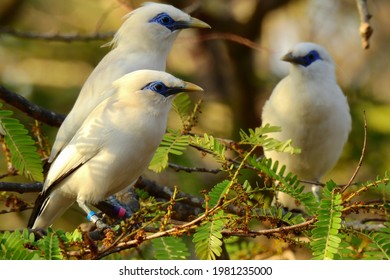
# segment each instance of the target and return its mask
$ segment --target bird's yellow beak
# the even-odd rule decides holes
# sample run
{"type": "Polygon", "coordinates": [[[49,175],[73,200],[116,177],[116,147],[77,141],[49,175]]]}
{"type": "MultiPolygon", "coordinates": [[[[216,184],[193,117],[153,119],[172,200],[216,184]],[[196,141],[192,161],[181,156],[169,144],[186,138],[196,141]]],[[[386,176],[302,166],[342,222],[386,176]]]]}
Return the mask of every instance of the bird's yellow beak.
{"type": "Polygon", "coordinates": [[[204,91],[203,88],[200,87],[192,83],[188,82],[184,82],[185,85],[184,86],[182,89],[183,92],[202,92],[204,91]]]}
{"type": "Polygon", "coordinates": [[[297,58],[293,56],[292,52],[288,52],[288,53],[284,55],[281,59],[283,61],[289,62],[291,63],[295,63],[297,58]]]}
{"type": "Polygon", "coordinates": [[[211,26],[203,21],[200,20],[196,18],[192,17],[191,17],[190,21],[188,23],[188,27],[193,28],[211,28],[211,26]]]}

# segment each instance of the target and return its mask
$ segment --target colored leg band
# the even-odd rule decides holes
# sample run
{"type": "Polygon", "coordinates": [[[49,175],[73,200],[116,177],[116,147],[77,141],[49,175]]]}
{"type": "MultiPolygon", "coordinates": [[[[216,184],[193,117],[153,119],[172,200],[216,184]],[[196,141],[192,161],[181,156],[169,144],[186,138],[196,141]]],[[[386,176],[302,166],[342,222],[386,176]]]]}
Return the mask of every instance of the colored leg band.
{"type": "Polygon", "coordinates": [[[87,219],[90,221],[92,221],[92,217],[97,215],[96,214],[94,211],[90,211],[87,216],[87,219]]]}
{"type": "Polygon", "coordinates": [[[125,216],[126,212],[126,210],[122,207],[117,207],[119,208],[117,214],[117,215],[119,218],[123,218],[125,216]]]}

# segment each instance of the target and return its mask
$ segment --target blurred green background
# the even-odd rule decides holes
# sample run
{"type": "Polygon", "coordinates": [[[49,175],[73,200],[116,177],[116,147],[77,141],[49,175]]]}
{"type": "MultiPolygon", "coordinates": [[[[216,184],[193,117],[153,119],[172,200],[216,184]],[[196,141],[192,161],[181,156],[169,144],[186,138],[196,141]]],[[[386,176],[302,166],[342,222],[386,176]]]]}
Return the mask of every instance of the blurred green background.
{"type": "MultiPolygon", "coordinates": [[[[213,27],[209,30],[186,30],[182,31],[172,50],[167,63],[167,71],[203,87],[206,93],[195,95],[195,99],[203,98],[202,113],[195,131],[208,133],[217,137],[237,139],[238,129],[259,126],[262,106],[280,79],[287,73],[288,65],[279,59],[296,43],[302,41],[312,41],[323,45],[333,57],[337,65],[337,75],[339,83],[348,97],[353,117],[353,129],[341,159],[335,168],[324,179],[332,178],[338,183],[346,183],[356,168],[361,152],[363,140],[363,110],[367,114],[368,142],[364,162],[356,180],[365,181],[384,174],[390,168],[390,147],[389,143],[390,123],[390,16],[390,1],[384,0],[368,1],[374,30],[370,50],[362,50],[359,29],[359,16],[355,1],[318,0],[218,0],[180,1],[163,1],[172,4],[207,22],[213,27]],[[245,38],[256,44],[253,48],[245,45],[245,38]]],[[[56,41],[24,39],[0,32],[0,83],[41,106],[65,115],[71,108],[85,79],[109,49],[100,47],[109,40],[60,42],[56,41]]],[[[0,26],[33,33],[46,34],[73,34],[86,35],[103,32],[113,32],[121,25],[123,16],[140,5],[144,1],[108,0],[1,0],[0,5],[0,26]]],[[[195,194],[214,185],[220,178],[214,175],[179,173],[167,170],[160,174],[145,173],[147,177],[169,186],[178,185],[182,191],[195,194]]],[[[0,215],[0,229],[25,228],[30,211],[23,213],[0,215]]],[[[207,157],[200,157],[197,152],[189,151],[179,160],[183,165],[213,167],[216,163],[207,157]]],[[[83,220],[83,215],[71,215],[78,209],[73,209],[55,224],[68,229],[83,220]]],[[[44,125],[43,129],[52,145],[57,129],[44,125]]],[[[29,127],[34,121],[15,110],[17,116],[29,127]]],[[[179,127],[178,119],[172,112],[169,127],[179,127]]],[[[7,171],[3,155],[1,155],[0,174],[7,171]]],[[[2,180],[25,182],[25,178],[13,177],[2,180]]],[[[28,200],[33,201],[35,195],[27,195],[28,200]]]]}

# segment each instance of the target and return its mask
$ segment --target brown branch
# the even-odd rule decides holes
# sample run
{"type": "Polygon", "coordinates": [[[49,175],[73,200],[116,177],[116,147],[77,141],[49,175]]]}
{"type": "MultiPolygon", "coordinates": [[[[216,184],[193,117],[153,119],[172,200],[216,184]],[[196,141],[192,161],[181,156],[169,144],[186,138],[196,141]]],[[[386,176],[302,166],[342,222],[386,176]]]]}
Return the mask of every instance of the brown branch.
{"type": "Polygon", "coordinates": [[[168,163],[168,166],[172,169],[177,172],[182,171],[189,173],[198,172],[205,173],[209,173],[216,174],[222,171],[220,170],[222,169],[211,169],[199,167],[188,167],[172,163],[168,163]]]}
{"type": "Polygon", "coordinates": [[[231,41],[245,46],[249,48],[257,51],[260,52],[265,50],[266,49],[261,47],[261,46],[254,42],[246,38],[245,37],[230,33],[210,33],[212,34],[207,34],[203,35],[200,37],[200,41],[218,40],[222,40],[231,41]]]}
{"type": "Polygon", "coordinates": [[[372,17],[368,10],[367,0],[356,0],[356,2],[358,9],[360,17],[360,21],[361,21],[359,30],[361,35],[362,41],[362,47],[365,49],[369,49],[370,45],[369,40],[373,33],[373,29],[371,25],[370,24],[370,20],[372,17]]]}
{"type": "Polygon", "coordinates": [[[364,136],[363,145],[360,158],[357,166],[352,176],[347,184],[341,189],[341,193],[345,192],[345,191],[352,183],[356,177],[362,165],[365,154],[367,143],[367,124],[365,111],[363,111],[364,123],[364,136]]]}
{"type": "Polygon", "coordinates": [[[44,185],[40,182],[30,183],[25,183],[7,182],[0,182],[0,192],[6,191],[7,192],[16,192],[21,194],[26,193],[36,193],[41,191],[43,186],[44,185]]]}
{"type": "MultiPolygon", "coordinates": [[[[110,250],[104,250],[94,257],[97,259],[100,259],[110,254],[115,253],[134,247],[138,247],[142,243],[146,241],[167,236],[174,236],[178,234],[183,230],[185,232],[189,231],[192,227],[196,225],[204,219],[210,214],[216,210],[220,208],[217,204],[215,207],[211,208],[209,212],[207,212],[195,219],[187,223],[182,224],[169,229],[164,231],[160,231],[144,237],[140,239],[136,239],[124,242],[120,242],[114,248],[110,248],[110,250]]],[[[282,227],[278,228],[255,231],[235,231],[223,230],[222,233],[225,236],[253,237],[264,235],[282,234],[290,231],[294,231],[299,229],[306,228],[311,225],[317,221],[316,217],[309,220],[302,223],[290,226],[282,227]]],[[[73,257],[75,252],[69,252],[73,257]]]]}
{"type": "Polygon", "coordinates": [[[37,105],[28,100],[22,96],[7,89],[4,86],[0,85],[0,98],[8,104],[16,108],[25,113],[29,116],[39,121],[52,126],[59,127],[62,123],[66,116],[48,110],[37,105]]]}
{"type": "Polygon", "coordinates": [[[37,40],[54,41],[64,42],[68,43],[78,41],[86,42],[102,40],[107,40],[112,38],[115,32],[107,32],[99,33],[85,34],[83,35],[75,33],[68,34],[52,33],[40,33],[24,31],[17,30],[7,27],[0,27],[0,35],[4,34],[23,39],[37,40]]]}
{"type": "Polygon", "coordinates": [[[289,226],[285,226],[276,228],[260,230],[256,231],[239,231],[223,230],[222,233],[225,237],[231,236],[246,237],[254,237],[264,235],[268,236],[266,235],[284,234],[290,231],[294,231],[299,229],[306,228],[309,226],[314,224],[317,220],[317,218],[313,218],[309,220],[302,223],[289,226]]]}

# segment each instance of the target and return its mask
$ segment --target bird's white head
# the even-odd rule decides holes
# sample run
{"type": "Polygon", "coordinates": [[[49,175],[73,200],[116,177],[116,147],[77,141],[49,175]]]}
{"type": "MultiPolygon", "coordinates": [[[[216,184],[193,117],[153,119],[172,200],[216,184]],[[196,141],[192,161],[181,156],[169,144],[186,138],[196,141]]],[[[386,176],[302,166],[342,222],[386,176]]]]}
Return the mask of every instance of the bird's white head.
{"type": "Polygon", "coordinates": [[[160,48],[168,52],[170,48],[177,36],[180,30],[188,28],[211,28],[208,24],[198,19],[192,17],[186,13],[170,5],[149,2],[138,8],[126,15],[126,19],[115,35],[111,44],[116,47],[133,47],[139,49],[160,48]]]}
{"type": "Polygon", "coordinates": [[[281,59],[284,61],[291,63],[290,74],[294,75],[295,74],[312,77],[330,77],[334,78],[334,63],[331,57],[324,48],[317,44],[308,42],[303,42],[298,44],[293,48],[285,55],[281,59]]]}
{"type": "Polygon", "coordinates": [[[118,89],[118,94],[120,95],[130,103],[142,105],[151,108],[164,108],[169,110],[171,102],[176,94],[182,92],[203,92],[202,88],[196,85],[177,78],[170,74],[163,71],[147,70],[138,70],[125,75],[112,84],[118,89]]]}

